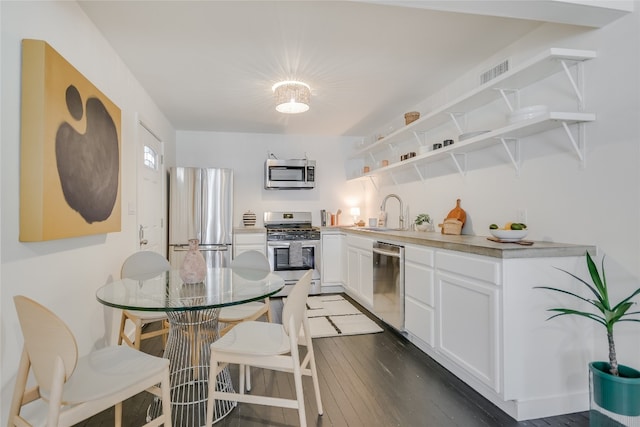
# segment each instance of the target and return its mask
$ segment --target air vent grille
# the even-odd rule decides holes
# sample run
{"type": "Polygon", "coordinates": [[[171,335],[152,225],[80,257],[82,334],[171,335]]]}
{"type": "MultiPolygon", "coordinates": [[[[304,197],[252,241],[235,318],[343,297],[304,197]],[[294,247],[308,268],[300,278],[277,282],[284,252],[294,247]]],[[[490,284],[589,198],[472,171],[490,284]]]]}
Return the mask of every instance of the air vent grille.
{"type": "Polygon", "coordinates": [[[486,83],[504,73],[509,71],[509,60],[507,59],[485,72],[480,75],[480,83],[481,85],[486,83]]]}

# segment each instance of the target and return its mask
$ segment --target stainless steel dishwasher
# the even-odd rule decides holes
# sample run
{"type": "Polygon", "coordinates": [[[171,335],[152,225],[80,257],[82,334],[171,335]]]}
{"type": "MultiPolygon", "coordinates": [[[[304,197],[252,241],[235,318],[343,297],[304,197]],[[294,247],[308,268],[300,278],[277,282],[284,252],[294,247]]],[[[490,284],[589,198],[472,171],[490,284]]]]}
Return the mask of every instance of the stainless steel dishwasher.
{"type": "Polygon", "coordinates": [[[378,241],[373,243],[373,306],[374,314],[385,322],[399,331],[404,331],[404,247],[388,243],[378,241]]]}

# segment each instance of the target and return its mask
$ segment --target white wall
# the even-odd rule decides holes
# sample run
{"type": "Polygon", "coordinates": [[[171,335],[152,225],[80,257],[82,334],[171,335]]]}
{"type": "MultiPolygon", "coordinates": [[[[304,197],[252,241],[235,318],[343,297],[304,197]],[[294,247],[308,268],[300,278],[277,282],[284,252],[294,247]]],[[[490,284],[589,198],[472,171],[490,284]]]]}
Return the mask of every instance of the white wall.
{"type": "Polygon", "coordinates": [[[6,424],[6,416],[22,344],[12,299],[14,295],[21,294],[34,298],[58,313],[70,326],[77,338],[80,354],[88,353],[92,348],[104,345],[105,329],[111,327],[113,311],[105,308],[95,300],[95,290],[119,275],[121,264],[126,255],[137,250],[136,216],[128,213],[129,205],[136,207],[135,153],[136,113],[165,141],[168,158],[174,158],[175,132],[170,124],[75,2],[60,1],[30,2],[15,2],[1,1],[0,6],[2,34],[1,47],[1,83],[2,87],[1,112],[1,243],[0,288],[1,295],[0,348],[2,396],[2,424],[6,424]],[[20,106],[21,41],[24,37],[45,40],[117,105],[122,111],[121,187],[122,191],[122,232],[37,243],[22,243],[18,241],[19,217],[20,106]]]}
{"type": "Polygon", "coordinates": [[[341,224],[354,223],[348,209],[352,206],[360,206],[363,202],[363,189],[361,184],[353,182],[345,183],[345,171],[343,165],[345,147],[349,147],[355,142],[355,138],[233,133],[178,131],[176,135],[176,144],[179,148],[176,155],[176,165],[181,166],[214,167],[226,167],[234,170],[234,226],[242,226],[242,214],[250,209],[257,214],[258,220],[257,225],[262,225],[262,216],[265,211],[312,211],[314,225],[320,225],[320,210],[325,209],[335,213],[339,208],[344,212],[340,217],[341,224]],[[269,152],[282,159],[307,157],[312,160],[316,160],[316,188],[311,190],[264,190],[264,164],[269,152]]]}

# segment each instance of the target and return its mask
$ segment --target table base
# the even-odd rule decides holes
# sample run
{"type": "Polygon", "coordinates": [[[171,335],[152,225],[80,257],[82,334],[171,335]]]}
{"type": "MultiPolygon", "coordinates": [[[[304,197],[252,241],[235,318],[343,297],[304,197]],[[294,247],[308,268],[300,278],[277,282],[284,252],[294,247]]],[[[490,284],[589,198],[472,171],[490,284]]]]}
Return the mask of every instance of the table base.
{"type": "MultiPolygon", "coordinates": [[[[210,357],[210,344],[218,338],[218,317],[219,309],[207,309],[190,311],[171,311],[167,313],[170,324],[170,330],[165,349],[164,357],[170,359],[170,373],[172,414],[173,426],[179,426],[200,427],[206,424],[206,408],[208,393],[209,367],[210,357]]],[[[214,407],[214,422],[218,421],[224,417],[236,406],[238,402],[216,400],[214,407]]],[[[220,391],[234,392],[228,366],[217,375],[216,389],[220,391]]],[[[156,415],[162,410],[159,400],[155,399],[150,408],[150,414],[156,415]]]]}

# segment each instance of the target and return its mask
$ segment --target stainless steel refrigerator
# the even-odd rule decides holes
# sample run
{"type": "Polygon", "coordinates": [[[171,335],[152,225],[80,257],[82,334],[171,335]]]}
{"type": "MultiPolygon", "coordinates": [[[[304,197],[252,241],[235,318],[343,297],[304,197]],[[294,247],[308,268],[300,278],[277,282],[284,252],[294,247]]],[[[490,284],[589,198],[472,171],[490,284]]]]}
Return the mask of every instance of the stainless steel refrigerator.
{"type": "Polygon", "coordinates": [[[233,173],[232,169],[175,167],[170,169],[169,192],[169,260],[174,268],[179,268],[188,248],[188,240],[195,238],[200,241],[200,249],[206,260],[208,266],[217,267],[225,267],[230,265],[232,250],[233,210],[233,173]]]}

